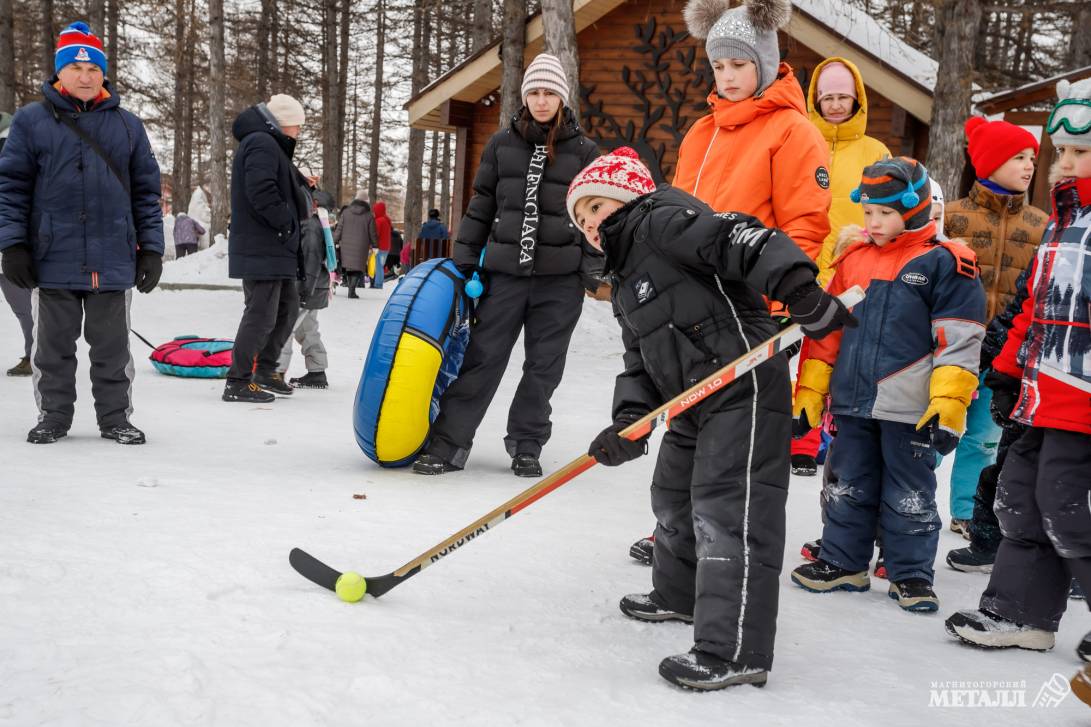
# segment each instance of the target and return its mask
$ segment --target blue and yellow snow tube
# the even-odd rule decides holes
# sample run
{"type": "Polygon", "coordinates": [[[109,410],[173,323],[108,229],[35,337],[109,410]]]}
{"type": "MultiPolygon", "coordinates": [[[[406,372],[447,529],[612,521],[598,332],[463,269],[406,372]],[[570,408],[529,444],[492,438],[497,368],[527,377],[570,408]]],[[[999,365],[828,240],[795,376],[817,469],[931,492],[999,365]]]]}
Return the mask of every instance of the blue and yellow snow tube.
{"type": "Polygon", "coordinates": [[[384,467],[398,467],[411,463],[427,440],[431,423],[439,413],[438,401],[447,387],[457,376],[469,337],[469,305],[462,291],[464,279],[448,258],[436,258],[417,265],[402,279],[388,300],[374,331],[356,396],[353,417],[356,442],[369,458],[384,467]]]}

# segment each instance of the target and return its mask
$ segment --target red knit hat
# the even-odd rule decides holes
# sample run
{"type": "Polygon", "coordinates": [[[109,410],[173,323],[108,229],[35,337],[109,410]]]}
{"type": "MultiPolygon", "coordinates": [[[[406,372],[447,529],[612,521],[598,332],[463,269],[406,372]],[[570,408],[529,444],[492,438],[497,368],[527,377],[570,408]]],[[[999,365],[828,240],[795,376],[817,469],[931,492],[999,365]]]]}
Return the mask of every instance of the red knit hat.
{"type": "Polygon", "coordinates": [[[968,150],[976,176],[980,178],[987,178],[1014,155],[1027,148],[1032,148],[1037,155],[1039,149],[1039,142],[1029,131],[1006,121],[990,121],[980,116],[971,116],[965,123],[964,127],[968,143],[968,150]]]}
{"type": "Polygon", "coordinates": [[[576,221],[574,208],[579,199],[594,196],[599,196],[627,203],[641,196],[655,191],[656,185],[649,169],[644,165],[636,151],[629,147],[620,147],[611,153],[598,158],[580,172],[571,182],[567,195],[567,207],[571,220],[576,221]]]}

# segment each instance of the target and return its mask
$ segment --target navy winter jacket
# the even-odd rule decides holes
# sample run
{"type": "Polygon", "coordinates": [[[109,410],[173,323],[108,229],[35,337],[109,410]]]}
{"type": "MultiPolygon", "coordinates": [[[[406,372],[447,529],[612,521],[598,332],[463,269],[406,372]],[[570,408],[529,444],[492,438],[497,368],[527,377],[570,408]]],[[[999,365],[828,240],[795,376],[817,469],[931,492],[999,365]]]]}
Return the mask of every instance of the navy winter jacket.
{"type": "Polygon", "coordinates": [[[29,245],[33,251],[39,288],[113,291],[131,288],[135,280],[135,262],[137,249],[162,254],[164,246],[160,200],[160,171],[140,119],[120,107],[120,100],[108,83],[103,84],[107,97],[86,111],[77,111],[76,102],[49,82],[41,87],[47,104],[36,102],[21,108],[14,117],[8,139],[0,158],[0,250],[19,244],[29,245]],[[68,114],[105,150],[125,177],[131,193],[124,187],[101,156],[54,115],[53,108],[57,114],[68,114]]]}
{"type": "Polygon", "coordinates": [[[433,239],[438,240],[449,239],[449,230],[437,219],[428,219],[422,226],[418,235],[418,239],[433,239]]]}
{"type": "Polygon", "coordinates": [[[239,144],[233,163],[231,186],[231,222],[229,236],[229,277],[259,280],[296,279],[299,271],[301,224],[309,215],[309,203],[304,192],[305,180],[291,162],[296,140],[284,135],[262,103],[245,109],[233,123],[233,133],[239,144]]]}

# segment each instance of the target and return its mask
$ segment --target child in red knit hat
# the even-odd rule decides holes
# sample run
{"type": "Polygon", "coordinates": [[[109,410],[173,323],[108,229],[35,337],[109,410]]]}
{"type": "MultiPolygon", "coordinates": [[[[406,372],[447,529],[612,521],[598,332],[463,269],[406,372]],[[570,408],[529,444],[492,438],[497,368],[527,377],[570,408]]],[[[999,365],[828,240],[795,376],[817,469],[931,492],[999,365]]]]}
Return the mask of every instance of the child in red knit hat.
{"type": "MultiPolygon", "coordinates": [[[[694,196],[669,186],[657,190],[649,172],[632,149],[622,148],[593,162],[573,179],[567,197],[568,211],[591,245],[605,253],[605,272],[611,280],[613,306],[622,330],[624,371],[616,378],[611,424],[592,441],[588,453],[604,465],[618,465],[646,453],[646,442],[622,439],[618,432],[778,332],[761,295],[783,302],[807,334],[818,339],[854,320],[842,304],[816,285],[817,267],[784,232],[763,226],[757,218],[734,212],[717,213],[694,196]]],[[[674,620],[694,623],[695,644],[691,652],[668,657],[659,666],[660,675],[674,684],[707,691],[743,683],[764,684],[772,662],[779,578],[785,531],[785,503],[789,478],[790,390],[786,356],[777,356],[674,420],[662,441],[652,484],[652,504],[657,518],[650,593],[630,594],[619,602],[623,614],[649,623],[674,620]]]]}
{"type": "MultiPolygon", "coordinates": [[[[987,298],[987,324],[1002,314],[1016,294],[1016,280],[1032,260],[1047,223],[1046,213],[1026,203],[1026,192],[1032,180],[1039,145],[1037,139],[1025,129],[1005,121],[991,121],[975,116],[965,122],[968,151],[977,178],[967,196],[948,205],[945,212],[946,234],[953,239],[963,239],[976,253],[987,298]]],[[[1000,537],[991,508],[998,469],[992,467],[998,458],[1001,430],[989,417],[990,390],[981,385],[968,411],[967,430],[955,452],[950,491],[951,529],[971,540],[971,547],[954,550],[948,556],[948,563],[957,570],[979,570],[990,566],[1000,537]],[[981,502],[989,504],[975,516],[975,492],[980,489],[981,502]]],[[[980,375],[983,379],[1003,343],[1003,327],[986,337],[980,363],[980,375]]]]}

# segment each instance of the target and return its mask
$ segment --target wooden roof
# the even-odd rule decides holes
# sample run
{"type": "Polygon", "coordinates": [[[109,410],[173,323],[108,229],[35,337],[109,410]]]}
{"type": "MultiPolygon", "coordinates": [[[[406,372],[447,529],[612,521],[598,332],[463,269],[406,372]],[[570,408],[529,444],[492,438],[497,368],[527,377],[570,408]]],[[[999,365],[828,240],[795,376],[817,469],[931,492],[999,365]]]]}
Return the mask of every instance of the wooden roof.
{"type": "MultiPolygon", "coordinates": [[[[917,80],[886,63],[879,56],[836,31],[815,16],[796,6],[785,32],[821,55],[846,57],[857,65],[869,85],[895,101],[910,114],[927,124],[931,120],[932,91],[917,80]]],[[[502,63],[497,39],[433,82],[406,103],[411,128],[454,132],[456,124],[445,113],[445,101],[458,101],[475,103],[498,89],[501,83],[502,63]]],[[[573,0],[577,34],[612,11],[628,0],[573,0]]],[[[524,63],[528,62],[544,49],[543,25],[540,13],[528,18],[524,63]]]]}
{"type": "Polygon", "coordinates": [[[989,95],[979,100],[975,106],[984,114],[991,115],[1013,110],[1032,104],[1056,99],[1056,83],[1061,80],[1068,80],[1074,82],[1091,76],[1091,65],[1054,76],[1043,80],[989,95]]]}

